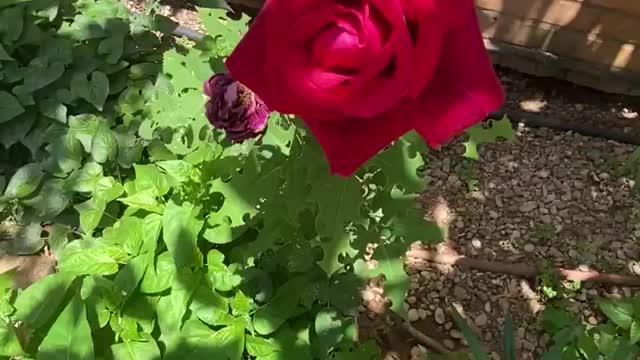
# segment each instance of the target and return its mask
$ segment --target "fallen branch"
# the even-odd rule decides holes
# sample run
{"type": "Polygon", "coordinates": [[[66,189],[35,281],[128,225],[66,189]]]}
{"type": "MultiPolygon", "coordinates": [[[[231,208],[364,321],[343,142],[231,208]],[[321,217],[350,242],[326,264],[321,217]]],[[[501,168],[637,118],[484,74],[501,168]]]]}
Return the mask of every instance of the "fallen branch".
{"type": "Polygon", "coordinates": [[[450,352],[446,347],[434,339],[430,337],[413,327],[410,322],[406,320],[396,313],[389,309],[388,308],[387,314],[391,320],[395,323],[399,325],[406,331],[410,334],[418,341],[425,346],[442,354],[449,354],[450,352]]]}
{"type": "MultiPolygon", "coordinates": [[[[428,262],[449,265],[453,265],[485,272],[490,272],[508,274],[526,278],[534,278],[540,274],[543,270],[534,265],[526,264],[518,264],[498,262],[493,262],[485,260],[469,258],[458,254],[450,250],[439,252],[435,250],[419,249],[412,249],[407,253],[407,257],[428,262]]],[[[552,270],[557,274],[560,279],[572,281],[576,281],[627,286],[640,287],[640,277],[638,276],[604,273],[594,271],[587,271],[571,270],[560,268],[556,268],[552,270]]],[[[415,265],[419,266],[422,264],[418,263],[415,265]]],[[[426,268],[430,265],[424,264],[426,268]]]]}

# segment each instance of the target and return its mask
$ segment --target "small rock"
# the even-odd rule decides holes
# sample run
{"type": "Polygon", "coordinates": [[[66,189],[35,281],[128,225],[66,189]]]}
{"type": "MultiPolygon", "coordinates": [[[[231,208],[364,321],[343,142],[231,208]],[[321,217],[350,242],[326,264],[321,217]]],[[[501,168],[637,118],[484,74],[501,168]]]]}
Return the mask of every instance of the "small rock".
{"type": "Polygon", "coordinates": [[[488,321],[486,314],[482,313],[481,314],[476,317],[475,317],[474,321],[475,323],[478,327],[482,327],[486,325],[488,321]]]}
{"type": "Polygon", "coordinates": [[[535,251],[535,247],[534,245],[529,243],[524,246],[524,250],[529,253],[531,253],[535,251]]]}
{"type": "Polygon", "coordinates": [[[414,322],[418,320],[420,318],[418,310],[414,308],[413,308],[409,310],[407,315],[410,322],[414,322]]]}
{"type": "Polygon", "coordinates": [[[494,360],[501,360],[501,356],[498,354],[500,353],[498,353],[494,351],[495,352],[491,352],[491,359],[494,360]]]}
{"type": "Polygon", "coordinates": [[[588,317],[587,321],[590,325],[594,325],[594,326],[598,325],[598,321],[595,316],[591,316],[589,317],[588,317]]]}
{"type": "Polygon", "coordinates": [[[489,212],[489,216],[493,219],[497,219],[499,218],[499,214],[497,212],[493,211],[490,210],[489,212]]]}
{"type": "Polygon", "coordinates": [[[445,339],[444,341],[443,339],[443,345],[447,348],[451,350],[453,350],[455,347],[455,345],[453,341],[449,339],[445,339]]]}
{"type": "Polygon", "coordinates": [[[453,323],[452,322],[448,322],[444,324],[444,327],[447,331],[448,330],[452,329],[453,325],[453,323]]]}
{"type": "Polygon", "coordinates": [[[463,334],[459,331],[455,329],[452,329],[449,333],[450,336],[455,339],[462,339],[464,338],[463,334]]]}
{"type": "Polygon", "coordinates": [[[492,307],[490,302],[486,302],[484,306],[484,311],[487,313],[491,313],[492,307]]]}
{"type": "Polygon", "coordinates": [[[411,296],[407,297],[407,303],[411,304],[415,304],[417,301],[416,297],[414,296],[411,296]]]}
{"type": "Polygon", "coordinates": [[[543,178],[548,178],[550,175],[550,171],[545,169],[544,169],[542,170],[541,170],[537,173],[538,177],[543,178]]]}
{"type": "MultiPolygon", "coordinates": [[[[476,249],[480,249],[482,247],[482,243],[479,239],[475,238],[471,241],[471,243],[472,247],[476,249]]],[[[640,270],[640,267],[639,268],[640,270]]]]}
{"type": "Polygon", "coordinates": [[[466,299],[468,295],[466,290],[463,288],[459,286],[455,286],[453,291],[454,295],[455,296],[460,299],[466,299]]]}
{"type": "Polygon", "coordinates": [[[428,314],[427,310],[423,309],[418,309],[418,311],[420,319],[425,319],[428,315],[428,314]]]}
{"type": "Polygon", "coordinates": [[[528,201],[524,203],[519,208],[521,212],[527,213],[532,211],[537,207],[537,203],[534,201],[528,201]]]}
{"type": "Polygon", "coordinates": [[[441,308],[437,308],[434,313],[434,318],[435,322],[441,325],[445,323],[446,319],[445,318],[445,314],[443,309],[441,308]]]}
{"type": "Polygon", "coordinates": [[[584,105],[580,104],[575,104],[574,106],[577,111],[583,111],[584,109],[584,105]]]}

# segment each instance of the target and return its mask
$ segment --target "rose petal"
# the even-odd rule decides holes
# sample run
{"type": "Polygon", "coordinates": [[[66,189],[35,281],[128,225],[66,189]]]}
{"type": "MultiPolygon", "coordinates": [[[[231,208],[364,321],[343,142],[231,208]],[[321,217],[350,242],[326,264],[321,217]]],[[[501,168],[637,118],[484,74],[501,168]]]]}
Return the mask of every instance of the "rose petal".
{"type": "Polygon", "coordinates": [[[403,8],[408,26],[413,33],[413,70],[412,68],[413,80],[408,95],[414,98],[418,97],[424,88],[431,79],[434,71],[438,63],[442,46],[442,41],[444,32],[447,26],[447,19],[457,14],[453,13],[448,13],[449,7],[442,6],[438,6],[434,0],[402,0],[403,8]]]}
{"type": "Polygon", "coordinates": [[[307,117],[303,119],[322,148],[328,161],[332,174],[344,176],[351,176],[362,165],[393,141],[413,129],[414,121],[417,117],[417,107],[415,102],[409,101],[400,104],[387,112],[371,118],[363,119],[344,119],[338,122],[333,122],[307,117]]]}
{"type": "Polygon", "coordinates": [[[416,125],[416,129],[430,145],[436,147],[461,133],[469,127],[483,120],[489,113],[498,109],[504,101],[504,92],[496,76],[484,46],[472,0],[446,0],[457,15],[455,27],[445,34],[442,52],[432,80],[425,89],[418,100],[422,107],[422,117],[416,125]]]}

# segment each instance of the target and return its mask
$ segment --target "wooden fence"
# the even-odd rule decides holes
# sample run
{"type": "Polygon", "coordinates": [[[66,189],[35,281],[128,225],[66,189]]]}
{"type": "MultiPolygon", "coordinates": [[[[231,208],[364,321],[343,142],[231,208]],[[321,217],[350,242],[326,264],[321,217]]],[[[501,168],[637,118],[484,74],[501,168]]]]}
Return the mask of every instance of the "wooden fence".
{"type": "Polygon", "coordinates": [[[495,63],[534,75],[555,77],[608,92],[640,96],[640,0],[475,0],[480,21],[486,43],[495,63]]]}

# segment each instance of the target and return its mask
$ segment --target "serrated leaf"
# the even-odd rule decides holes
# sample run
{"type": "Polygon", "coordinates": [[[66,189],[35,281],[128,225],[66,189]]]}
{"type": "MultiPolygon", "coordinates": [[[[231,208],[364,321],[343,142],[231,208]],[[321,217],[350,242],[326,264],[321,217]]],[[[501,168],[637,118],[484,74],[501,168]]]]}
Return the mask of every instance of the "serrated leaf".
{"type": "Polygon", "coordinates": [[[233,300],[231,302],[231,306],[233,315],[248,315],[252,308],[251,300],[241,291],[239,289],[234,296],[233,300]]]}
{"type": "Polygon", "coordinates": [[[94,360],[94,355],[93,342],[89,325],[86,316],[86,308],[80,297],[76,295],[63,311],[49,330],[39,347],[36,356],[36,360],[94,360]]]}
{"type": "Polygon", "coordinates": [[[629,330],[633,321],[633,315],[634,313],[632,304],[625,302],[612,302],[604,299],[597,302],[598,306],[603,313],[612,321],[621,328],[625,330],[629,330]]]}
{"type": "Polygon", "coordinates": [[[199,209],[188,203],[177,205],[173,201],[169,201],[166,206],[163,216],[163,238],[168,250],[171,254],[177,267],[189,266],[201,267],[203,260],[202,254],[197,246],[198,236],[204,222],[199,219],[199,209]]]}
{"type": "Polygon", "coordinates": [[[17,99],[17,98],[5,91],[0,91],[0,124],[4,123],[16,117],[24,112],[25,110],[17,99]]]}
{"type": "Polygon", "coordinates": [[[52,317],[56,315],[68,289],[74,279],[70,274],[56,273],[45,277],[27,288],[19,294],[15,301],[14,306],[16,310],[13,317],[17,320],[23,321],[28,328],[33,330],[37,329],[49,321],[52,317]]]}
{"type": "Polygon", "coordinates": [[[254,327],[257,333],[263,335],[267,335],[271,334],[277,330],[290,318],[300,313],[301,309],[299,305],[300,298],[309,284],[310,279],[308,275],[303,275],[291,279],[278,288],[276,293],[268,304],[256,310],[254,317],[254,327]]]}
{"type": "Polygon", "coordinates": [[[384,288],[385,296],[389,298],[392,302],[390,309],[402,316],[406,316],[406,311],[403,306],[405,296],[409,288],[409,278],[404,269],[404,261],[402,258],[389,256],[385,254],[383,248],[379,247],[376,251],[378,253],[384,253],[375,259],[379,262],[376,268],[371,269],[361,260],[356,261],[355,266],[355,271],[358,276],[364,279],[374,278],[381,275],[385,276],[385,284],[384,288]]]}
{"type": "Polygon", "coordinates": [[[315,331],[317,338],[316,338],[320,353],[319,352],[320,357],[325,358],[329,355],[330,351],[341,341],[344,335],[343,326],[343,320],[335,310],[327,309],[322,309],[317,314],[314,323],[315,331]]]}
{"type": "Polygon", "coordinates": [[[27,164],[17,170],[9,182],[5,190],[4,196],[8,198],[23,198],[33,193],[37,188],[39,186],[43,176],[43,172],[38,164],[27,164]]]}
{"type": "Polygon", "coordinates": [[[463,156],[469,158],[477,160],[479,158],[477,146],[484,143],[495,143],[500,137],[509,141],[515,141],[515,133],[512,127],[509,119],[506,116],[499,120],[492,120],[489,128],[485,129],[482,125],[477,125],[468,130],[467,133],[469,137],[468,141],[464,143],[466,149],[463,156]]]}
{"type": "Polygon", "coordinates": [[[379,154],[371,160],[370,165],[380,168],[387,179],[387,186],[391,187],[398,185],[404,190],[409,193],[417,193],[423,191],[425,187],[425,181],[418,174],[418,170],[425,165],[422,155],[424,141],[420,138],[415,133],[411,133],[396,140],[392,146],[379,154]]]}
{"type": "Polygon", "coordinates": [[[324,239],[320,244],[325,255],[319,265],[329,276],[343,265],[339,261],[339,256],[350,251],[350,244],[351,236],[346,230],[347,225],[360,219],[360,211],[363,201],[359,182],[354,178],[345,179],[327,174],[325,177],[315,181],[308,198],[318,204],[318,214],[316,218],[316,228],[320,237],[324,239]]]}

